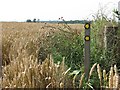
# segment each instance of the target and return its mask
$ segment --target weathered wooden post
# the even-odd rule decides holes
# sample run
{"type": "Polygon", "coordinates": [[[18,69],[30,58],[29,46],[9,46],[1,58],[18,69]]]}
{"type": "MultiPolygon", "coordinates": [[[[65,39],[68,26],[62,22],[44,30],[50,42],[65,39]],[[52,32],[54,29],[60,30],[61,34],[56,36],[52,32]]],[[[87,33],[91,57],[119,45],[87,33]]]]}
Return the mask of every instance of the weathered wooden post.
{"type": "Polygon", "coordinates": [[[85,70],[84,68],[85,72],[84,70],[86,78],[88,79],[89,72],[90,60],[90,22],[86,22],[84,27],[85,29],[85,38],[84,36],[85,42],[85,53],[84,62],[85,70]]]}

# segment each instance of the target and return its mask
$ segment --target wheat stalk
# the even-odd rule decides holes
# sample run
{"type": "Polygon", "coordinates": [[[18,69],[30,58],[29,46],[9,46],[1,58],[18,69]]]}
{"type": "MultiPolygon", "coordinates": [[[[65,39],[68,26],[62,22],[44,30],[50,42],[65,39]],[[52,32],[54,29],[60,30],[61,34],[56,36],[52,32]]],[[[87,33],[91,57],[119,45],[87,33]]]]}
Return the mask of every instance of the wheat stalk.
{"type": "Polygon", "coordinates": [[[62,87],[63,89],[64,85],[61,81],[60,86],[61,89],[62,87]]]}
{"type": "Polygon", "coordinates": [[[98,75],[100,82],[100,88],[102,85],[102,76],[101,69],[98,63],[97,65],[97,69],[98,75]]]}
{"type": "Polygon", "coordinates": [[[110,69],[109,80],[109,88],[113,88],[113,69],[112,65],[110,69]]]}
{"type": "Polygon", "coordinates": [[[81,88],[82,84],[82,82],[84,78],[85,73],[83,73],[79,81],[79,88],[81,88]]]}
{"type": "Polygon", "coordinates": [[[89,73],[89,75],[88,82],[90,78],[92,74],[92,71],[93,73],[95,66],[96,68],[97,63],[95,63],[92,67],[89,73]]]}
{"type": "Polygon", "coordinates": [[[103,70],[103,77],[104,81],[108,80],[106,78],[106,70],[103,70]]]}
{"type": "Polygon", "coordinates": [[[108,85],[106,84],[107,82],[107,77],[106,70],[103,70],[103,78],[105,87],[108,85]]]}
{"type": "Polygon", "coordinates": [[[118,74],[116,65],[114,65],[114,69],[115,73],[113,77],[113,88],[118,88],[119,82],[119,75],[118,74]]]}

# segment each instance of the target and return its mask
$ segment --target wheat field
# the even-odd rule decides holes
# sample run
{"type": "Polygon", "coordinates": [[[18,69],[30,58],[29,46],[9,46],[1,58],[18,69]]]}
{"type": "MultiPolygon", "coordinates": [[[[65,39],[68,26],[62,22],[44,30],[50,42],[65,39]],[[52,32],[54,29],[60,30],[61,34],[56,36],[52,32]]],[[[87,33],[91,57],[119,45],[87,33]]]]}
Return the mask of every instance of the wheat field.
{"type": "MultiPolygon", "coordinates": [[[[44,87],[60,87],[59,84],[64,82],[61,81],[61,79],[57,83],[56,81],[52,81],[53,83],[49,83],[49,82],[43,84],[37,85],[36,86],[36,81],[26,81],[30,79],[30,78],[30,76],[24,76],[26,75],[30,75],[31,73],[30,69],[33,71],[35,71],[33,77],[31,76],[31,78],[33,78],[37,80],[41,80],[42,77],[36,77],[42,75],[36,75],[39,74],[46,74],[44,75],[43,75],[43,79],[48,77],[49,72],[42,68],[52,68],[50,69],[53,70],[49,73],[52,75],[50,80],[54,79],[53,75],[54,76],[59,76],[57,77],[54,78],[57,80],[59,80],[58,78],[64,78],[65,75],[60,75],[60,76],[53,74],[58,74],[56,73],[61,72],[61,74],[65,71],[64,68],[64,65],[62,65],[62,67],[63,69],[59,69],[63,71],[60,71],[54,72],[53,68],[54,69],[58,69],[59,67],[60,66],[53,63],[52,61],[51,66],[52,67],[47,67],[45,66],[51,63],[47,61],[45,62],[48,62],[42,65],[44,66],[41,66],[37,65],[36,61],[38,56],[38,51],[40,47],[41,42],[45,40],[46,38],[55,33],[57,33],[60,31],[56,28],[61,25],[59,24],[40,23],[23,23],[11,22],[7,23],[1,23],[2,25],[2,60],[3,68],[2,66],[3,80],[2,87],[41,87],[46,88],[44,87]],[[45,70],[40,72],[42,73],[37,73],[40,69],[37,68],[41,68],[41,70],[43,70],[45,70]],[[57,86],[55,85],[54,84],[58,83],[57,84],[57,86]],[[29,84],[26,84],[27,83],[29,84]]],[[[77,30],[79,29],[79,25],[69,25],[73,28],[77,30]]],[[[41,83],[45,82],[44,80],[42,81],[37,81],[37,83],[41,83]]]]}
{"type": "MultiPolygon", "coordinates": [[[[2,23],[2,51],[3,55],[2,53],[3,61],[4,59],[7,63],[8,62],[11,60],[11,61],[20,55],[17,55],[24,52],[25,53],[26,51],[26,56],[29,55],[27,56],[34,55],[36,57],[38,50],[40,46],[40,43],[46,39],[48,37],[52,35],[57,32],[58,32],[58,29],[55,27],[61,26],[57,24],[35,23],[18,23],[12,22],[10,23],[2,23]]],[[[78,32],[78,34],[80,29],[81,31],[82,24],[79,28],[79,25],[69,25],[73,28],[79,31],[78,32]]],[[[3,63],[4,65],[4,60],[3,63]]]]}

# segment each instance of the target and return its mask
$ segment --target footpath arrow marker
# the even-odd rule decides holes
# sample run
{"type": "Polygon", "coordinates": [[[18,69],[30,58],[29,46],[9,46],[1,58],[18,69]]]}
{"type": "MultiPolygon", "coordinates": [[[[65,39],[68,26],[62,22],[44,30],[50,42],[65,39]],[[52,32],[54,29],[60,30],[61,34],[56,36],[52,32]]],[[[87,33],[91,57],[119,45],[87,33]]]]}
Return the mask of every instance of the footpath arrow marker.
{"type": "Polygon", "coordinates": [[[90,22],[86,22],[84,26],[85,30],[85,38],[84,36],[85,43],[85,47],[84,58],[84,62],[85,70],[84,68],[85,72],[84,70],[86,78],[88,78],[89,73],[90,59],[90,22]]]}
{"type": "Polygon", "coordinates": [[[90,36],[86,35],[84,39],[86,40],[84,41],[90,41],[90,36]]]}

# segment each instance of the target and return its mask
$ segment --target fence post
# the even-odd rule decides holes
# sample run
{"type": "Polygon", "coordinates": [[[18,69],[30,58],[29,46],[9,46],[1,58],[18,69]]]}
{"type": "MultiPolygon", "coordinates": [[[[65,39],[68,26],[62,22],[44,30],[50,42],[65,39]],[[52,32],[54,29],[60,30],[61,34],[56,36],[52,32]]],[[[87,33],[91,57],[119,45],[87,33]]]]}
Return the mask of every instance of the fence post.
{"type": "Polygon", "coordinates": [[[85,72],[84,70],[86,78],[88,79],[89,72],[90,60],[90,22],[86,22],[84,27],[85,29],[85,38],[84,36],[85,42],[85,51],[84,64],[85,70],[84,68],[85,72]]]}

